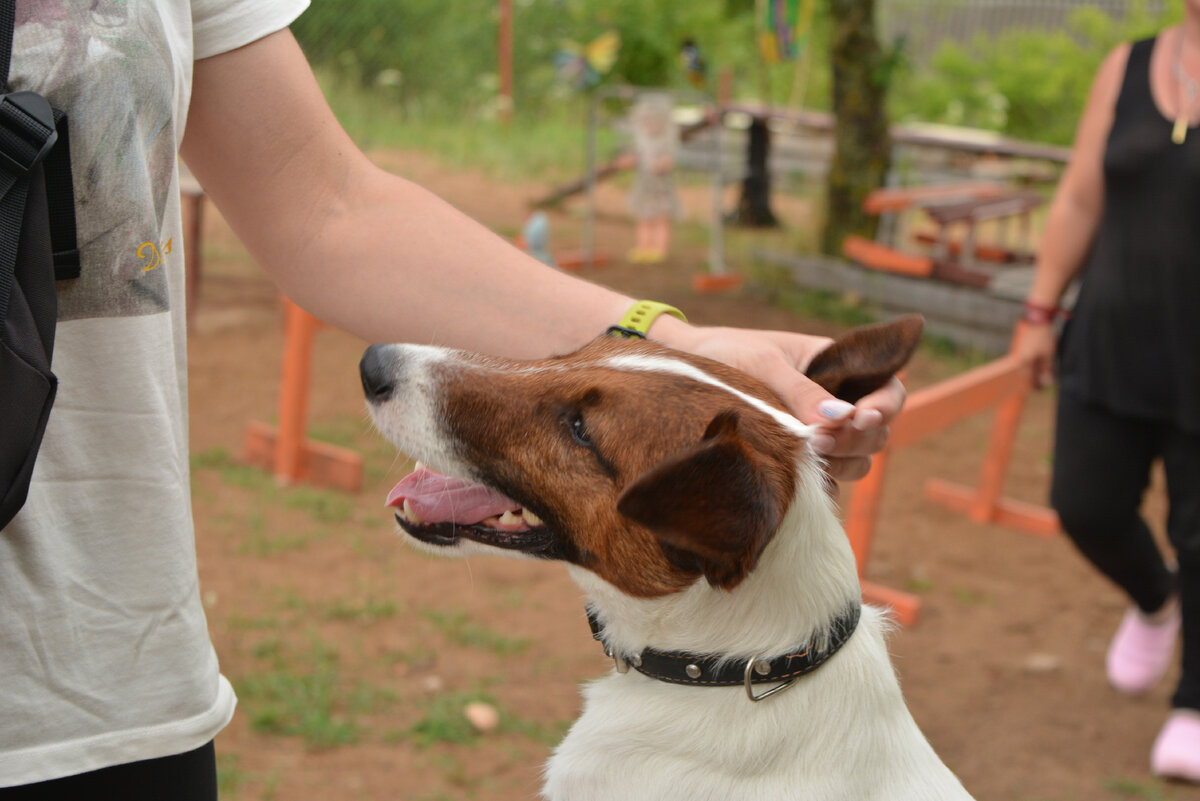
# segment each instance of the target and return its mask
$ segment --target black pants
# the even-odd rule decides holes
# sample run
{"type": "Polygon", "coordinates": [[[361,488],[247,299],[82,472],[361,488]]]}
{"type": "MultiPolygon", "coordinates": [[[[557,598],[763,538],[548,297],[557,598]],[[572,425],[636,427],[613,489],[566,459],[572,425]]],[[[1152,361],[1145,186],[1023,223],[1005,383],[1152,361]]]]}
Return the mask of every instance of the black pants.
{"type": "Polygon", "coordinates": [[[1102,572],[1127,593],[1140,610],[1154,612],[1174,593],[1179,591],[1183,616],[1183,676],[1173,699],[1173,706],[1200,710],[1200,436],[1159,421],[1125,417],[1076,398],[1064,390],[1059,396],[1052,495],[1051,500],[1068,534],[1080,551],[1102,572]],[[1164,463],[1169,507],[1167,531],[1178,565],[1177,575],[1168,566],[1138,510],[1149,482],[1152,463],[1160,457],[1164,463]]]}
{"type": "Polygon", "coordinates": [[[199,749],[183,754],[125,764],[54,780],[0,790],[0,801],[217,801],[217,776],[214,748],[211,742],[199,749]]]}

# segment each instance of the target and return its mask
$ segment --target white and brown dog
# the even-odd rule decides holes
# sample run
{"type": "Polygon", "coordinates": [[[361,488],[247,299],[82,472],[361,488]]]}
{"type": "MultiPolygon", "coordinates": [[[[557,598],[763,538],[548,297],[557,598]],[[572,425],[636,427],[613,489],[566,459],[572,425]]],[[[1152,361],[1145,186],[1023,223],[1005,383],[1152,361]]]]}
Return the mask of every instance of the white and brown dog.
{"type": "MultiPolygon", "coordinates": [[[[389,494],[401,527],[414,541],[437,552],[506,554],[563,561],[586,594],[594,632],[617,662],[613,673],[586,686],[584,711],[548,762],[543,796],[568,801],[749,799],[755,801],[963,801],[971,798],[925,740],[905,704],[885,647],[886,620],[880,611],[862,605],[854,560],[831,498],[821,460],[808,445],[815,428],[798,422],[766,385],[730,367],[644,341],[603,337],[573,354],[539,361],[513,362],[426,346],[371,346],[362,359],[361,374],[372,417],[384,436],[422,463],[389,494]]],[[[905,319],[856,331],[817,356],[807,373],[835,394],[853,400],[888,380],[910,355],[921,332],[920,318],[905,319]]]]}

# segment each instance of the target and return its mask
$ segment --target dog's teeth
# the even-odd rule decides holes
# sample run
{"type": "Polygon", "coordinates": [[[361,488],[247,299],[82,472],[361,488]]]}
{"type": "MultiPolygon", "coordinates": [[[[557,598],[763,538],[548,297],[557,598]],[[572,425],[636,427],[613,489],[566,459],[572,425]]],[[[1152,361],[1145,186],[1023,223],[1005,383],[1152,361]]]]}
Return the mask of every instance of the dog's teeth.
{"type": "Polygon", "coordinates": [[[427,467],[424,462],[417,460],[414,465],[414,472],[418,472],[427,469],[427,467]]]}
{"type": "Polygon", "coordinates": [[[498,520],[500,524],[511,526],[516,526],[521,524],[523,518],[510,510],[503,513],[498,520]]]}
{"type": "Polygon", "coordinates": [[[524,508],[523,512],[523,516],[526,523],[531,527],[536,527],[542,525],[542,520],[534,513],[530,510],[524,508]]]}
{"type": "Polygon", "coordinates": [[[403,505],[403,513],[405,518],[410,522],[416,524],[423,522],[419,516],[412,509],[409,499],[405,499],[403,505]]]}

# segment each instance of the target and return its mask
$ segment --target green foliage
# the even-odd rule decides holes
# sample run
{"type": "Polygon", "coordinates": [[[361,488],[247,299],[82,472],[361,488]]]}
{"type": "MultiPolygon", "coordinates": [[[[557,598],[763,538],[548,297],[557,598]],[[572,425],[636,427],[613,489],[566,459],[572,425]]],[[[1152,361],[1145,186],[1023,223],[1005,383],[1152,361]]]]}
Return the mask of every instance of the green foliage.
{"type": "Polygon", "coordinates": [[[926,69],[909,69],[909,75],[895,82],[891,105],[897,119],[947,123],[999,131],[1016,138],[1069,145],[1093,78],[1105,55],[1117,44],[1146,36],[1169,23],[1176,10],[1163,17],[1152,14],[1144,1],[1132,3],[1127,17],[1117,20],[1095,8],[1082,8],[1073,13],[1066,31],[1011,29],[993,37],[979,33],[968,47],[947,39],[939,46],[926,69]]]}
{"type": "MultiPolygon", "coordinates": [[[[382,144],[453,151],[450,156],[470,160],[480,151],[528,147],[528,174],[544,174],[538,159],[576,158],[585,95],[557,80],[554,58],[566,41],[582,46],[609,30],[619,31],[623,44],[609,82],[678,88],[689,86],[680,66],[679,47],[684,38],[695,38],[706,56],[711,90],[718,72],[729,70],[734,78],[734,97],[786,104],[793,96],[795,64],[784,63],[768,67],[761,63],[755,39],[754,0],[692,0],[685,4],[641,0],[513,0],[515,125],[508,129],[474,124],[496,118],[498,84],[497,3],[489,0],[324,0],[315,4],[292,25],[346,127],[382,144]],[[552,121],[572,135],[545,140],[528,136],[530,120],[552,121]],[[416,121],[435,124],[424,134],[411,126],[416,121]],[[447,136],[447,128],[469,133],[447,136]]],[[[939,122],[994,130],[1022,139],[1069,144],[1097,65],[1115,44],[1150,34],[1179,18],[1179,4],[1132,0],[1128,14],[1118,20],[1095,8],[1082,7],[1072,14],[1066,30],[1009,29],[994,35],[982,33],[966,45],[946,38],[931,56],[906,51],[903,41],[883,41],[878,79],[891,87],[889,106],[893,120],[939,122]]],[[[812,26],[810,70],[801,94],[806,108],[829,108],[829,55],[834,26],[830,2],[819,2],[812,26]]]]}

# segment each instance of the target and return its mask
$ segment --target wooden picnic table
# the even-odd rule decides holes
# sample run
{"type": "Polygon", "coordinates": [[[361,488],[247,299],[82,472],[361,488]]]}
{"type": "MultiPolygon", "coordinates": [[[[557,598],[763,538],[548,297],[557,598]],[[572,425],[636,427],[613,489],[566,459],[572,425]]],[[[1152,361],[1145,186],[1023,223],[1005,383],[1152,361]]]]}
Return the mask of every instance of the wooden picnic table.
{"type": "Polygon", "coordinates": [[[968,182],[881,190],[870,193],[863,204],[864,211],[888,218],[884,229],[890,234],[874,242],[855,237],[848,238],[843,249],[844,255],[870,268],[920,277],[928,277],[971,286],[986,287],[995,271],[982,263],[1000,264],[1027,263],[1033,259],[1030,243],[1030,214],[1045,201],[1040,194],[1031,190],[1017,190],[990,182],[968,182]],[[934,230],[918,232],[913,239],[927,249],[923,252],[901,249],[894,240],[895,215],[918,209],[934,226],[934,230]],[[978,225],[986,221],[999,221],[996,240],[985,244],[978,242],[978,225]],[[1009,220],[1017,220],[1019,241],[1013,245],[1009,241],[1009,220]]]}

